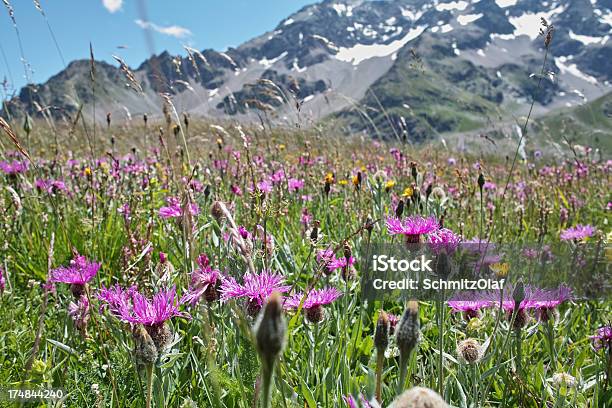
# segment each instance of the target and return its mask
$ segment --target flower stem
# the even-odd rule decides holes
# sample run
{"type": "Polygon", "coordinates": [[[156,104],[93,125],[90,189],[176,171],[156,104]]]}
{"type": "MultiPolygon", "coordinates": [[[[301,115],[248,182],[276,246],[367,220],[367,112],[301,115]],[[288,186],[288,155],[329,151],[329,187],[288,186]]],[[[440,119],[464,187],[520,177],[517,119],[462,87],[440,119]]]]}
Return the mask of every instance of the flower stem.
{"type": "Polygon", "coordinates": [[[263,362],[262,367],[262,376],[263,384],[261,398],[262,396],[262,408],[269,408],[271,400],[272,381],[273,375],[274,363],[268,364],[270,363],[263,362]]]}
{"type": "Polygon", "coordinates": [[[517,371],[520,377],[523,378],[522,359],[522,332],[521,328],[516,328],[515,330],[516,352],[516,361],[517,371]]]}
{"type": "Polygon", "coordinates": [[[147,380],[147,393],[146,408],[151,408],[152,397],[153,383],[153,364],[147,364],[146,366],[147,380]]]}
{"type": "Polygon", "coordinates": [[[444,358],[443,354],[444,344],[444,339],[443,335],[444,331],[444,307],[443,292],[442,292],[437,306],[438,324],[438,347],[439,351],[438,368],[438,383],[439,394],[442,395],[444,394],[444,375],[443,371],[444,367],[444,358]]]}
{"type": "Polygon", "coordinates": [[[410,355],[409,353],[401,353],[400,356],[400,378],[397,389],[397,394],[399,395],[403,392],[407,376],[408,370],[408,366],[410,355]]]}
{"type": "Polygon", "coordinates": [[[376,399],[382,405],[381,391],[382,379],[382,375],[384,360],[384,351],[378,350],[377,353],[376,379],[376,389],[375,393],[376,399]]]}

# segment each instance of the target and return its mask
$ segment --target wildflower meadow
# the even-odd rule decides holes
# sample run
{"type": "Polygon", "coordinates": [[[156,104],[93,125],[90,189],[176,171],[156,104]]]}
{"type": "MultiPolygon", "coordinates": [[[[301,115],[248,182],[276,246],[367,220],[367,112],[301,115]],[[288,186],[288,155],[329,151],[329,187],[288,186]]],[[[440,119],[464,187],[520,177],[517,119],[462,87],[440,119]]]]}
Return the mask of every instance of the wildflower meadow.
{"type": "MultiPolygon", "coordinates": [[[[94,2],[103,13],[71,17],[55,36],[54,7],[35,0],[30,12],[3,0],[17,45],[5,48],[19,54],[27,82],[32,83],[26,45],[32,35],[17,19],[35,12],[66,69],[43,85],[8,94],[5,78],[0,119],[0,407],[279,408],[612,407],[611,167],[604,116],[582,146],[569,141],[571,131],[581,132],[588,115],[579,109],[573,127],[551,128],[560,138],[541,149],[542,134],[557,118],[535,122],[553,96],[564,102],[602,93],[595,75],[603,76],[609,37],[594,37],[610,24],[611,11],[604,1],[576,2],[477,1],[441,2],[326,1],[305,7],[273,30],[227,53],[191,48],[194,33],[182,26],[149,22],[162,14],[157,3],[141,1],[135,16],[121,0],[94,2]],[[66,64],[60,39],[65,29],[85,23],[103,27],[102,50],[89,43],[87,59],[66,64]],[[145,33],[148,61],[135,71],[116,53],[130,53],[128,45],[107,42],[129,14],[125,34],[132,44],[134,24],[145,33]],[[153,53],[153,42],[163,36],[181,40],[186,58],[153,53]],[[344,93],[359,87],[365,105],[344,96],[332,115],[332,81],[344,93]],[[567,26],[578,17],[583,32],[559,35],[550,19],[562,15],[567,26]],[[484,121],[493,127],[511,124],[513,136],[478,134],[484,121]],[[494,59],[509,60],[528,47],[529,68],[506,61],[499,71],[494,59]],[[562,91],[556,76],[570,77],[583,91],[562,91]],[[319,103],[320,118],[310,120],[305,111],[308,102],[319,103]],[[106,52],[118,66],[95,60],[106,52]],[[477,141],[467,146],[456,141],[468,136],[477,141]],[[337,34],[336,43],[316,33],[337,34]],[[502,121],[501,108],[514,110],[502,121]]],[[[222,23],[233,29],[257,23],[260,16],[229,22],[245,5],[236,6],[222,23]]],[[[219,23],[207,15],[197,25],[219,23]]],[[[11,65],[1,47],[7,74],[11,65]]],[[[600,99],[595,108],[611,109],[600,99]]]]}
{"type": "MultiPolygon", "coordinates": [[[[428,243],[452,250],[465,243],[542,243],[545,252],[555,246],[571,251],[597,244],[609,257],[610,163],[587,156],[558,163],[542,159],[516,164],[510,174],[511,161],[368,141],[327,138],[302,132],[264,134],[239,128],[183,123],[186,145],[179,133],[164,133],[156,141],[124,153],[76,151],[34,145],[28,150],[7,125],[2,165],[1,344],[0,378],[4,388],[59,389],[63,398],[47,402],[48,406],[109,406],[246,407],[391,406],[400,407],[491,406],[606,406],[610,402],[611,304],[605,297],[579,297],[567,286],[540,289],[524,278],[505,288],[445,299],[368,299],[361,295],[366,243],[394,244],[428,243]]],[[[502,254],[495,252],[482,268],[513,276],[502,254]]],[[[118,140],[143,131],[135,127],[111,128],[99,132],[121,132],[118,140]]],[[[578,277],[581,266],[567,261],[557,271],[578,277]]]]}

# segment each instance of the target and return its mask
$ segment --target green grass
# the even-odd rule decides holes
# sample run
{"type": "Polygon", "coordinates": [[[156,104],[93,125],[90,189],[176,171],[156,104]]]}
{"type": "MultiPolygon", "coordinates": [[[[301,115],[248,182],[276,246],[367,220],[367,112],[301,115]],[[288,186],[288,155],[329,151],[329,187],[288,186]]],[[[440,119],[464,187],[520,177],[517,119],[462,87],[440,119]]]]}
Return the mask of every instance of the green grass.
{"type": "MultiPolygon", "coordinates": [[[[214,199],[229,202],[235,221],[253,233],[260,224],[275,238],[274,251],[268,252],[255,244],[251,256],[257,270],[268,268],[284,275],[297,288],[335,286],[344,296],[325,308],[325,320],[316,326],[305,321],[303,313],[287,312],[288,340],[276,372],[272,407],[341,407],[343,395],[373,392],[376,354],[372,337],[380,308],[400,316],[404,307],[401,301],[368,302],[361,298],[360,278],[365,244],[398,242],[386,232],[383,220],[376,223],[370,236],[362,229],[367,218],[375,220],[394,213],[396,198],[410,185],[424,192],[431,181],[446,193],[448,200],[431,197],[426,207],[409,206],[405,212],[444,215],[445,226],[468,238],[485,235],[493,224],[492,241],[522,244],[541,241],[559,245],[559,231],[575,223],[592,224],[600,230],[593,243],[608,234],[609,173],[599,164],[589,163],[590,176],[580,180],[580,189],[571,181],[559,181],[554,175],[542,176],[520,165],[515,180],[525,182],[525,188],[500,195],[507,173],[506,163],[498,158],[455,156],[457,166],[448,166],[449,154],[438,150],[343,139],[303,132],[248,133],[251,141],[246,149],[240,135],[228,128],[226,136],[205,124],[193,123],[186,134],[192,164],[179,154],[182,139],[169,136],[148,165],[133,170],[114,173],[109,157],[100,165],[91,164],[84,135],[59,134],[60,152],[57,157],[44,129],[36,126],[31,143],[38,156],[58,159],[16,177],[0,176],[2,215],[0,261],[8,274],[8,286],[0,298],[0,389],[27,385],[63,387],[69,394],[64,406],[144,407],[146,377],[132,357],[133,340],[130,328],[106,312],[99,313],[94,290],[100,286],[135,284],[148,293],[162,287],[159,253],[164,252],[174,267],[165,278],[184,294],[197,253],[208,253],[215,267],[232,276],[241,276],[248,267],[234,245],[224,239],[230,231],[228,222],[217,222],[208,211],[214,199]],[[92,312],[87,338],[82,337],[66,312],[72,297],[67,285],[58,284],[48,300],[39,348],[30,371],[25,370],[34,343],[44,297],[41,285],[46,279],[50,241],[54,240],[51,267],[68,264],[72,248],[103,265],[91,284],[92,312]],[[183,177],[196,179],[210,188],[208,197],[201,189],[189,194],[202,210],[189,229],[175,220],[163,220],[156,214],[168,195],[185,196],[183,177]],[[342,257],[345,241],[352,247],[357,277],[344,281],[339,273],[323,276],[315,253],[330,246],[342,257]],[[305,180],[305,190],[290,193],[282,184],[265,197],[248,193],[252,180],[260,181],[282,168],[288,176],[305,180]],[[62,178],[71,193],[52,196],[29,187],[37,178],[62,178]],[[498,193],[486,193],[481,213],[475,161],[480,161],[486,179],[498,184],[498,193]],[[304,208],[320,223],[320,242],[311,244],[300,221],[304,208]],[[322,193],[326,173],[337,176],[329,197],[322,193]],[[126,202],[133,210],[128,224],[117,210],[126,202]],[[66,165],[69,145],[81,161],[73,167],[66,165]],[[398,147],[407,158],[398,165],[388,149],[398,147]],[[11,187],[20,197],[22,210],[18,211],[7,187],[11,187]],[[350,178],[361,171],[364,182],[355,190],[350,178]],[[214,167],[217,160],[229,160],[231,172],[214,167]],[[382,181],[375,181],[378,170],[393,169],[382,181]],[[418,183],[411,177],[410,160],[417,164],[418,183]],[[230,185],[241,186],[243,197],[232,195],[230,185]],[[568,220],[560,220],[561,207],[570,212],[568,220]],[[387,192],[383,185],[388,179],[397,183],[387,192]],[[69,142],[63,137],[77,137],[82,146],[69,142]],[[142,251],[150,242],[153,253],[145,256],[142,251]],[[93,170],[91,179],[85,172],[87,165],[93,170]],[[479,221],[482,213],[485,220],[484,232],[479,221]]],[[[555,357],[550,354],[547,326],[534,319],[523,329],[521,374],[512,333],[505,315],[490,310],[470,322],[431,301],[420,301],[421,339],[409,362],[407,385],[443,390],[442,397],[455,406],[515,407],[568,406],[606,406],[612,395],[604,380],[604,354],[593,350],[589,337],[612,316],[612,304],[607,300],[562,304],[552,329],[555,357]],[[482,361],[474,367],[459,363],[455,344],[468,336],[490,344],[482,361]],[[565,372],[577,379],[577,388],[557,389],[551,381],[554,373],[565,372]],[[443,364],[440,371],[439,342],[443,342],[443,364]]],[[[242,301],[224,303],[203,303],[189,311],[192,319],[173,318],[171,325],[178,340],[154,368],[154,406],[182,407],[193,401],[199,407],[253,407],[260,367],[250,333],[253,320],[245,315],[242,301]]],[[[396,396],[400,358],[392,355],[384,360],[382,396],[386,407],[396,396]]],[[[111,128],[118,140],[138,141],[143,130],[134,126],[123,130],[111,128]]],[[[109,137],[100,137],[97,157],[110,148],[109,137]]],[[[574,171],[570,164],[559,166],[559,171],[570,174],[574,171]]]]}

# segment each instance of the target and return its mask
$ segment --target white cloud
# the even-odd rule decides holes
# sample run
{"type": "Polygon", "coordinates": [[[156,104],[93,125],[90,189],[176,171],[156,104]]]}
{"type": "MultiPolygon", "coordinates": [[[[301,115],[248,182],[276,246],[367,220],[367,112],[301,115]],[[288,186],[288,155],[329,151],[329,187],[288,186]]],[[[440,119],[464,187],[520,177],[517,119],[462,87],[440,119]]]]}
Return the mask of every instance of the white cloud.
{"type": "Polygon", "coordinates": [[[110,13],[114,13],[120,10],[122,6],[123,2],[123,0],[102,0],[103,5],[110,13]]]}
{"type": "Polygon", "coordinates": [[[138,26],[144,29],[149,29],[157,32],[162,34],[172,36],[178,38],[184,38],[192,35],[192,33],[189,29],[175,25],[167,26],[160,26],[154,23],[138,19],[134,21],[138,26]]]}

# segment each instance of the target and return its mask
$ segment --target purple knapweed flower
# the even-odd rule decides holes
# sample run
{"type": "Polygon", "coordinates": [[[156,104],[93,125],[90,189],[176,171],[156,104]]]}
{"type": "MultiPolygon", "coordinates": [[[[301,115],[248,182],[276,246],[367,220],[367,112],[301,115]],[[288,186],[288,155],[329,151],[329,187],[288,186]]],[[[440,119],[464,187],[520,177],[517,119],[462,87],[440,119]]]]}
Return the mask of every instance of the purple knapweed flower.
{"type": "Polygon", "coordinates": [[[191,278],[188,293],[183,297],[182,302],[191,304],[192,306],[198,303],[203,296],[208,302],[212,302],[218,298],[217,293],[217,288],[221,281],[221,273],[217,270],[211,268],[208,257],[202,253],[198,258],[198,262],[199,268],[195,270],[191,273],[191,278]]]}
{"type": "Polygon", "coordinates": [[[257,183],[256,186],[257,191],[258,191],[264,194],[269,194],[272,190],[273,187],[271,183],[266,180],[264,180],[257,183]]]}
{"type": "Polygon", "coordinates": [[[593,226],[589,225],[583,225],[579,224],[574,227],[569,228],[561,232],[560,237],[563,240],[581,240],[593,236],[596,230],[593,226]]]}
{"type": "MultiPolygon", "coordinates": [[[[183,214],[183,210],[180,201],[177,197],[169,197],[166,199],[167,205],[159,209],[159,216],[165,219],[181,217],[183,214]]],[[[192,216],[196,216],[199,214],[200,210],[196,203],[190,202],[188,206],[189,211],[192,216]]]]}
{"type": "Polygon", "coordinates": [[[501,307],[510,315],[516,310],[518,313],[514,321],[515,327],[521,328],[527,323],[528,319],[527,311],[531,310],[536,312],[536,314],[540,320],[547,321],[557,306],[566,301],[571,299],[571,289],[566,286],[562,285],[555,289],[544,289],[538,288],[528,285],[524,285],[524,298],[517,304],[514,298],[515,287],[512,285],[505,285],[503,291],[497,291],[489,292],[488,297],[492,307],[499,307],[501,302],[501,307]]]}
{"type": "Polygon", "coordinates": [[[429,234],[427,240],[431,249],[435,252],[438,253],[444,250],[448,253],[454,252],[457,248],[461,241],[461,237],[453,232],[452,230],[445,228],[441,228],[429,234]]]}
{"type": "Polygon", "coordinates": [[[288,187],[290,191],[297,191],[303,188],[305,183],[304,180],[294,179],[296,178],[290,178],[288,181],[288,187]]]}
{"type": "Polygon", "coordinates": [[[259,274],[246,273],[243,277],[243,283],[239,284],[234,277],[222,277],[220,290],[221,294],[221,300],[225,302],[231,299],[242,298],[247,298],[247,312],[252,316],[256,315],[270,295],[274,292],[284,293],[290,290],[290,286],[284,285],[285,279],[283,276],[265,271],[263,271],[259,274]]]}
{"type": "Polygon", "coordinates": [[[593,343],[594,349],[598,351],[604,349],[612,350],[612,326],[605,326],[598,329],[595,335],[590,337],[593,343]]]}
{"type": "Polygon", "coordinates": [[[35,187],[41,191],[43,191],[49,194],[55,194],[59,192],[67,192],[68,190],[64,182],[60,180],[46,179],[48,180],[40,179],[35,180],[35,187]]]}
{"type": "MultiPolygon", "coordinates": [[[[314,289],[308,292],[304,300],[302,307],[304,309],[306,318],[311,322],[317,323],[323,320],[324,312],[322,307],[331,303],[343,295],[337,288],[328,288],[320,290],[314,289]]],[[[292,309],[298,309],[305,295],[302,293],[297,293],[286,300],[284,304],[285,308],[292,309]]]]}
{"type": "Polygon", "coordinates": [[[344,402],[346,403],[348,408],[374,408],[379,405],[373,405],[367,400],[363,394],[360,394],[358,402],[352,395],[348,395],[344,396],[343,397],[344,402]]]}
{"type": "MultiPolygon", "coordinates": [[[[182,304],[176,293],[176,287],[161,290],[149,298],[138,292],[135,286],[125,289],[116,284],[115,287],[107,289],[103,286],[97,295],[101,303],[100,310],[108,309],[113,315],[122,321],[130,324],[136,341],[139,330],[145,329],[155,346],[150,359],[155,360],[161,352],[167,348],[173,337],[172,331],[166,322],[175,317],[191,317],[187,314],[178,310],[182,304]]],[[[136,345],[137,351],[141,351],[136,345]]]]}
{"type": "Polygon", "coordinates": [[[486,294],[475,292],[466,292],[457,294],[447,301],[448,306],[452,309],[453,312],[462,312],[466,318],[468,320],[479,316],[480,310],[490,306],[491,302],[486,294]]]}
{"type": "Polygon", "coordinates": [[[429,234],[439,229],[438,223],[434,217],[424,217],[417,215],[415,216],[411,216],[404,219],[400,219],[392,217],[388,218],[386,223],[389,234],[393,235],[400,234],[406,236],[406,243],[419,243],[422,235],[429,234]]]}
{"type": "Polygon", "coordinates": [[[0,162],[0,168],[6,175],[10,175],[12,176],[26,172],[28,168],[28,163],[24,161],[13,160],[12,162],[4,161],[0,162]]]}
{"type": "Polygon", "coordinates": [[[189,317],[186,313],[180,311],[181,302],[177,296],[175,287],[165,290],[161,290],[150,299],[138,292],[135,285],[125,290],[117,285],[109,289],[102,287],[98,294],[98,299],[105,304],[102,304],[101,309],[108,308],[111,313],[124,322],[132,324],[142,324],[146,326],[160,325],[174,317],[189,317]]]}
{"type": "Polygon", "coordinates": [[[51,270],[48,281],[50,283],[63,283],[70,284],[70,287],[75,299],[79,299],[84,294],[85,286],[97,273],[100,267],[100,263],[88,261],[84,256],[79,255],[70,261],[69,267],[64,267],[64,266],[51,270]]]}
{"type": "Polygon", "coordinates": [[[232,185],[231,188],[232,193],[236,195],[237,196],[242,196],[242,191],[240,187],[236,185],[232,185]]]}

